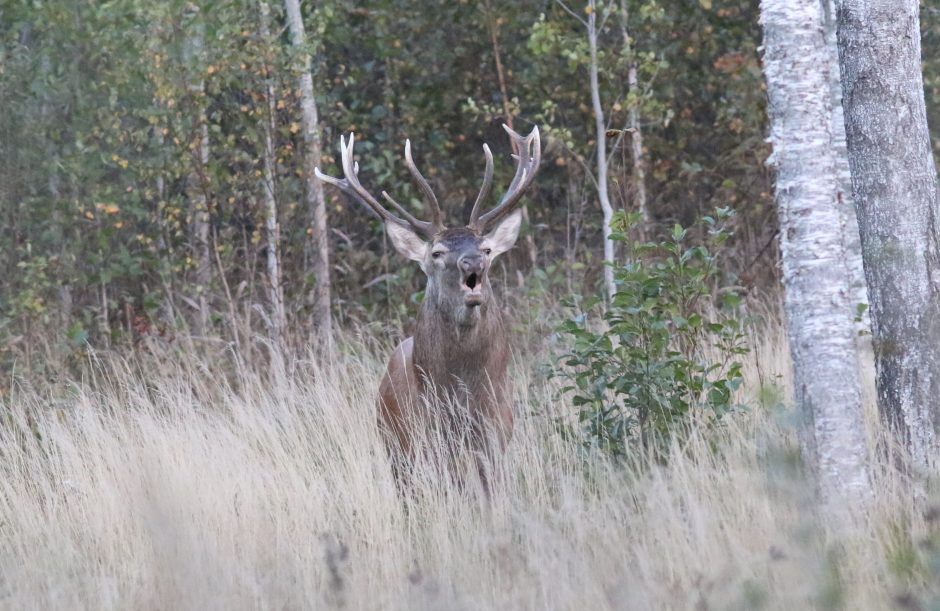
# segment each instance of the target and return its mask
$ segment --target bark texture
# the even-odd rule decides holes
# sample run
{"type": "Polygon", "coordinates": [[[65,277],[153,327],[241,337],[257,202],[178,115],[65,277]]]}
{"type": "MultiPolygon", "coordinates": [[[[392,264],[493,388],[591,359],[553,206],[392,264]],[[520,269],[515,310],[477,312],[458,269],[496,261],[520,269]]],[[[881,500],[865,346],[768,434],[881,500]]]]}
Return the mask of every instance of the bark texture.
{"type": "Polygon", "coordinates": [[[825,513],[838,516],[851,509],[867,507],[873,499],[862,411],[849,268],[843,250],[843,214],[831,132],[832,103],[829,68],[832,60],[824,35],[822,6],[819,0],[762,0],[761,21],[764,33],[764,67],[768,88],[773,161],[777,168],[776,197],[780,217],[782,261],[789,335],[794,371],[795,397],[805,417],[806,426],[801,439],[805,455],[817,474],[819,490],[825,513]]]}
{"type": "Polygon", "coordinates": [[[587,26],[590,55],[590,86],[595,122],[597,157],[597,180],[598,195],[603,218],[604,256],[605,267],[604,272],[605,295],[609,303],[615,293],[614,274],[611,265],[614,261],[614,242],[610,238],[612,231],[610,226],[613,216],[613,211],[608,192],[608,171],[606,141],[606,124],[600,96],[598,69],[598,33],[596,21],[596,8],[594,0],[590,0],[587,26]]]}
{"type": "Polygon", "coordinates": [[[196,265],[196,281],[199,316],[197,327],[199,335],[206,334],[209,324],[209,307],[206,296],[211,280],[212,261],[210,247],[210,221],[208,192],[209,132],[206,105],[205,82],[202,76],[205,72],[204,62],[204,26],[200,21],[199,8],[193,5],[189,8],[193,13],[195,22],[186,41],[185,53],[190,71],[189,87],[197,116],[191,138],[192,161],[187,181],[187,195],[189,202],[189,216],[191,220],[191,245],[196,265]]]}
{"type": "MultiPolygon", "coordinates": [[[[279,229],[275,181],[276,167],[274,142],[276,109],[275,90],[272,77],[270,73],[273,63],[269,58],[265,60],[267,113],[262,121],[262,128],[265,143],[263,184],[262,184],[267,245],[267,271],[269,286],[270,313],[272,334],[280,344],[285,340],[286,317],[281,279],[279,253],[279,229]]],[[[260,2],[260,32],[265,45],[269,48],[273,43],[270,33],[269,22],[269,5],[265,2],[260,2]]]]}
{"type": "Polygon", "coordinates": [[[330,302],[329,251],[327,215],[322,184],[315,176],[315,168],[320,164],[321,152],[318,111],[314,96],[310,57],[306,47],[306,35],[298,0],[284,0],[292,42],[301,59],[298,80],[301,98],[302,124],[305,145],[304,158],[304,171],[306,200],[311,220],[314,246],[313,269],[315,280],[312,297],[313,323],[323,339],[328,341],[332,334],[332,324],[330,302]]]}
{"type": "Polygon", "coordinates": [[[938,241],[937,177],[927,127],[922,76],[918,0],[837,0],[838,39],[848,155],[870,301],[880,410],[904,438],[916,464],[927,466],[935,445],[935,429],[940,400],[940,245],[938,241]]]}
{"type": "Polygon", "coordinates": [[[620,7],[620,14],[621,30],[626,54],[633,56],[628,67],[628,86],[632,99],[629,105],[628,120],[628,131],[630,132],[632,161],[632,175],[634,186],[634,208],[640,216],[640,230],[638,238],[641,242],[645,242],[651,225],[651,220],[648,208],[645,181],[646,172],[645,167],[645,157],[643,151],[643,136],[640,115],[640,93],[637,66],[633,44],[633,40],[629,32],[629,8],[627,0],[621,0],[620,7]]]}
{"type": "MultiPolygon", "coordinates": [[[[856,305],[869,303],[861,250],[860,236],[854,202],[852,195],[851,173],[848,159],[837,40],[837,26],[835,18],[835,0],[823,0],[826,44],[830,59],[829,68],[829,83],[832,100],[832,110],[830,124],[832,143],[835,156],[835,170],[839,193],[843,232],[843,246],[850,275],[850,287],[856,305]]],[[[864,334],[870,334],[871,329],[869,317],[866,313],[858,323],[858,330],[864,334]]]]}

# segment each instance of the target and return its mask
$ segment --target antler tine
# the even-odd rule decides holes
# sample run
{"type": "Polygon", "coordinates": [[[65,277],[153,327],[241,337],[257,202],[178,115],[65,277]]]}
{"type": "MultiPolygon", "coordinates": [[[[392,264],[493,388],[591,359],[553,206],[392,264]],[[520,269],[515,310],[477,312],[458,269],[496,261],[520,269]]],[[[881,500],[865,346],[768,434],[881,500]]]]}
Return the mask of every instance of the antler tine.
{"type": "Polygon", "coordinates": [[[483,148],[486,161],[486,165],[483,182],[480,190],[472,209],[468,226],[473,227],[477,224],[481,204],[487,197],[491,189],[494,169],[493,157],[488,145],[484,143],[483,148]]]}
{"type": "Polygon", "coordinates": [[[432,216],[431,225],[438,231],[444,228],[444,216],[437,199],[429,184],[417,168],[413,160],[411,153],[410,139],[406,139],[405,146],[405,154],[406,164],[414,180],[430,205],[432,216]]]}
{"type": "Polygon", "coordinates": [[[513,156],[518,162],[515,175],[506,193],[496,207],[477,218],[474,228],[484,231],[490,226],[507,216],[521,199],[522,195],[531,184],[539,167],[541,156],[540,134],[536,125],[527,137],[523,137],[507,126],[503,125],[510,137],[518,154],[513,156]]]}
{"type": "Polygon", "coordinates": [[[403,219],[392,214],[379,203],[360,183],[358,179],[358,163],[353,161],[354,136],[351,132],[348,143],[341,135],[341,163],[345,178],[339,179],[322,173],[319,168],[315,168],[315,175],[321,180],[338,188],[345,193],[351,196],[368,210],[379,217],[387,223],[393,223],[404,227],[408,227],[427,237],[431,237],[436,231],[431,223],[418,220],[395,203],[393,205],[405,218],[403,219]]]}
{"type": "Polygon", "coordinates": [[[410,223],[413,225],[429,225],[429,223],[419,220],[412,215],[402,206],[389,195],[386,191],[382,191],[383,198],[400,214],[410,223]]]}

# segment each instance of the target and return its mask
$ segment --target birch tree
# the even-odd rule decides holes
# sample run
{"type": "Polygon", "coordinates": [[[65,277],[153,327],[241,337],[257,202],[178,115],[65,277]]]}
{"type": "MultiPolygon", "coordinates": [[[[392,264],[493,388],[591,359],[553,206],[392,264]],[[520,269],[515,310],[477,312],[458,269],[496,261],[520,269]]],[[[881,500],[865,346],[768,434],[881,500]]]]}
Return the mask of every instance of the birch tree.
{"type": "Polygon", "coordinates": [[[306,34],[298,0],[284,0],[292,43],[299,58],[298,67],[298,87],[300,91],[302,116],[302,126],[305,146],[303,166],[307,207],[310,215],[314,246],[313,261],[313,272],[316,279],[312,294],[313,322],[323,338],[328,340],[332,334],[332,322],[330,304],[330,288],[328,226],[325,202],[322,184],[315,176],[315,168],[320,164],[321,152],[318,111],[313,88],[310,56],[306,46],[306,34]]]}
{"type": "Polygon", "coordinates": [[[608,165],[606,145],[606,126],[605,117],[601,101],[598,71],[598,32],[595,0],[590,0],[587,28],[590,53],[590,82],[592,105],[594,113],[597,162],[597,179],[598,197],[602,211],[604,246],[604,283],[608,301],[612,300],[616,290],[614,282],[614,243],[611,238],[612,230],[610,225],[613,218],[613,211],[608,192],[608,165]]]}
{"type": "MultiPolygon", "coordinates": [[[[842,205],[839,206],[845,255],[850,274],[850,289],[856,304],[868,304],[867,286],[865,280],[861,249],[860,237],[854,202],[852,198],[851,175],[848,159],[837,40],[837,31],[834,0],[823,0],[826,45],[829,57],[829,87],[832,100],[832,111],[830,117],[831,140],[833,149],[838,190],[838,196],[842,205]]],[[[860,322],[859,329],[863,338],[870,331],[869,317],[865,314],[860,322]]]]}
{"type": "Polygon", "coordinates": [[[836,155],[831,139],[832,96],[830,86],[831,57],[824,34],[822,6],[819,0],[762,0],[760,18],[764,33],[764,67],[768,90],[773,164],[777,167],[776,196],[779,216],[786,313],[793,367],[796,400],[803,413],[805,425],[801,439],[804,452],[815,470],[824,511],[830,515],[842,515],[849,507],[867,506],[872,497],[861,400],[850,280],[851,274],[844,252],[843,223],[836,155]]]}
{"type": "Polygon", "coordinates": [[[262,131],[264,138],[264,149],[263,154],[264,166],[262,186],[267,245],[267,268],[272,334],[279,343],[283,341],[286,327],[286,317],[281,279],[279,255],[279,226],[278,221],[275,179],[276,171],[275,150],[274,146],[276,107],[275,92],[272,73],[273,63],[270,53],[272,46],[269,24],[270,7],[266,2],[260,2],[260,32],[265,48],[266,55],[264,59],[266,111],[262,119],[262,131]]]}
{"type": "Polygon", "coordinates": [[[935,445],[935,430],[940,402],[940,247],[937,176],[927,128],[921,60],[918,0],[837,0],[838,41],[849,164],[870,300],[880,410],[905,441],[916,465],[927,466],[935,445]]]}
{"type": "Polygon", "coordinates": [[[596,152],[596,173],[595,180],[603,219],[604,277],[605,294],[608,302],[612,299],[616,291],[613,268],[614,256],[614,242],[611,238],[612,230],[610,224],[613,218],[613,209],[609,199],[608,182],[609,174],[606,141],[606,122],[600,94],[599,75],[598,42],[599,28],[597,21],[596,0],[589,0],[586,10],[588,16],[586,21],[560,0],[557,0],[559,5],[586,28],[590,55],[589,64],[589,77],[591,97],[595,128],[596,152]]]}
{"type": "Polygon", "coordinates": [[[189,216],[191,220],[191,241],[196,267],[196,285],[198,293],[199,333],[205,335],[209,322],[209,310],[206,292],[209,288],[211,279],[211,259],[209,233],[210,226],[208,190],[209,132],[206,108],[204,53],[204,27],[199,7],[191,4],[188,10],[192,24],[185,43],[185,62],[189,72],[189,87],[196,115],[189,148],[192,154],[187,181],[187,194],[189,202],[189,216]]]}
{"type": "Polygon", "coordinates": [[[631,57],[628,67],[628,88],[630,99],[628,115],[628,129],[630,133],[632,160],[632,171],[634,187],[634,208],[640,216],[640,241],[646,241],[651,220],[648,208],[645,182],[646,178],[645,162],[643,150],[643,135],[640,120],[640,94],[636,54],[628,26],[629,8],[627,0],[621,0],[620,13],[621,30],[626,54],[631,57]]]}

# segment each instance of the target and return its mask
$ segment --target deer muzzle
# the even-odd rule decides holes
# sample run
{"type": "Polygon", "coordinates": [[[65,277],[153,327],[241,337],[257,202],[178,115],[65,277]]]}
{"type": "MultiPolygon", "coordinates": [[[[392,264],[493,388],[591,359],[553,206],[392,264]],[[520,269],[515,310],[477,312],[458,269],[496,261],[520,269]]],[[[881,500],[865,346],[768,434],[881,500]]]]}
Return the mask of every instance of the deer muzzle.
{"type": "Polygon", "coordinates": [[[462,272],[462,289],[464,293],[464,297],[465,305],[472,307],[478,306],[483,303],[483,285],[485,278],[485,259],[480,255],[463,256],[459,261],[459,265],[462,272]]]}

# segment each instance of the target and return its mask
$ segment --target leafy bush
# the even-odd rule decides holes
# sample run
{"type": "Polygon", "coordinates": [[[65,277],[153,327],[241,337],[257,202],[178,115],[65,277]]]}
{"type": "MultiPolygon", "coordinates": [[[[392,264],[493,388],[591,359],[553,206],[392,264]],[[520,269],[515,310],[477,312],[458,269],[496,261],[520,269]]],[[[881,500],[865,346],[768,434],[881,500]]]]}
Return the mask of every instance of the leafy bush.
{"type": "Polygon", "coordinates": [[[569,394],[578,411],[578,426],[565,429],[589,446],[597,447],[618,457],[626,454],[634,442],[650,448],[676,431],[695,410],[705,410],[717,419],[734,407],[733,394],[743,381],[739,357],[748,352],[738,311],[741,299],[733,289],[716,289],[721,274],[716,264],[718,255],[729,236],[726,223],[734,213],[728,209],[719,209],[711,216],[705,216],[697,226],[705,235],[702,245],[688,246],[689,230],[676,224],[668,241],[639,243],[627,238],[639,218],[622,214],[613,219],[614,238],[624,243],[627,263],[614,265],[617,291],[599,322],[588,315],[601,301],[574,296],[565,304],[576,312],[557,329],[567,338],[569,347],[551,374],[566,381],[562,392],[569,394]]]}

